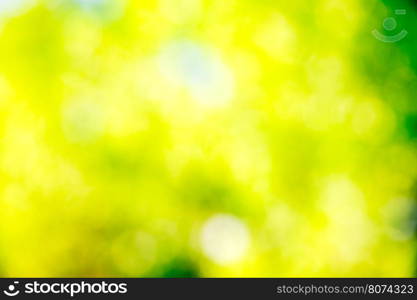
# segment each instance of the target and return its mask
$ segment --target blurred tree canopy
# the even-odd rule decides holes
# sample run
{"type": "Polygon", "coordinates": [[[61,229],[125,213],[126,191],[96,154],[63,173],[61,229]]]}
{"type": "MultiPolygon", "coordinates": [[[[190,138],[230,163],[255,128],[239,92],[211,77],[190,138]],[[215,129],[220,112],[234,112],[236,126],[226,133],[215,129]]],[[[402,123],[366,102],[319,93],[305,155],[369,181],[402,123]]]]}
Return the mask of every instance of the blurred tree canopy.
{"type": "Polygon", "coordinates": [[[412,276],[415,271],[415,231],[416,221],[415,184],[417,169],[416,143],[417,107],[414,103],[416,92],[417,9],[413,1],[349,0],[288,1],[274,0],[147,0],[0,0],[0,276],[113,276],[182,277],[273,276],[412,276]],[[375,29],[385,35],[398,34],[403,28],[408,31],[407,37],[396,43],[383,43],[370,34],[375,29]],[[397,27],[391,31],[383,27],[384,18],[395,17],[397,27]],[[395,15],[395,9],[406,9],[406,15],[395,15]]]}

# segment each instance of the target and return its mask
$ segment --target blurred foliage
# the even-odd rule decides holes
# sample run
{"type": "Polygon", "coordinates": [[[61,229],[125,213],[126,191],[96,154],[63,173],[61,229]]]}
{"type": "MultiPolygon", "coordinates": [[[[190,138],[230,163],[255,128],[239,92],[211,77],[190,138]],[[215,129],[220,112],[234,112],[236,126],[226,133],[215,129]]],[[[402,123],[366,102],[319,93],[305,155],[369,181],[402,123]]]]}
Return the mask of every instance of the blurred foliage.
{"type": "Polygon", "coordinates": [[[0,276],[153,276],[157,277],[242,276],[412,276],[414,271],[416,212],[415,200],[417,117],[416,36],[417,10],[411,1],[349,0],[286,1],[282,0],[129,0],[0,0],[0,276]],[[394,44],[382,43],[370,33],[374,28],[385,34],[382,23],[387,16],[395,16],[399,29],[406,28],[410,32],[405,39],[394,44]],[[407,15],[396,17],[393,13],[398,8],[407,9],[407,15]]]}

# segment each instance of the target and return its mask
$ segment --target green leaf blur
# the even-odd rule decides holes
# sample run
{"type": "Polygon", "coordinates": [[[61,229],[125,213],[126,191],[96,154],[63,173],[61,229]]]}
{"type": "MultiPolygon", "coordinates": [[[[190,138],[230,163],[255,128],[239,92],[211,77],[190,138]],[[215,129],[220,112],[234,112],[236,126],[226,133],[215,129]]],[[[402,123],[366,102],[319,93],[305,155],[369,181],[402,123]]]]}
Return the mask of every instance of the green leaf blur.
{"type": "Polygon", "coordinates": [[[415,183],[417,172],[416,140],[417,136],[416,76],[417,64],[417,9],[411,1],[347,0],[238,0],[0,0],[0,276],[222,277],[391,276],[413,276],[415,269],[415,183]],[[396,43],[383,43],[370,33],[375,29],[386,35],[381,22],[391,15],[398,21],[396,33],[405,27],[409,35],[396,43]],[[395,16],[394,9],[407,9],[406,16],[395,16]]]}

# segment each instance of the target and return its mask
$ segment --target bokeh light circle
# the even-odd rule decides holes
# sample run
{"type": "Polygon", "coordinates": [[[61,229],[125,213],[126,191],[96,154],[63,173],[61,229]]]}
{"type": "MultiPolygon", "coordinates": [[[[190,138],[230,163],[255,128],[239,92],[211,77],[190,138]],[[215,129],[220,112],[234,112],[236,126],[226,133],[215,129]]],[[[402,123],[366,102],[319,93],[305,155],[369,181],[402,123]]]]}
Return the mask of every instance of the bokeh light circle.
{"type": "Polygon", "coordinates": [[[249,245],[249,232],[246,225],[238,218],[234,216],[226,214],[217,214],[206,221],[201,232],[201,246],[203,251],[206,256],[216,263],[224,265],[236,262],[242,259],[246,252],[249,245]]]}

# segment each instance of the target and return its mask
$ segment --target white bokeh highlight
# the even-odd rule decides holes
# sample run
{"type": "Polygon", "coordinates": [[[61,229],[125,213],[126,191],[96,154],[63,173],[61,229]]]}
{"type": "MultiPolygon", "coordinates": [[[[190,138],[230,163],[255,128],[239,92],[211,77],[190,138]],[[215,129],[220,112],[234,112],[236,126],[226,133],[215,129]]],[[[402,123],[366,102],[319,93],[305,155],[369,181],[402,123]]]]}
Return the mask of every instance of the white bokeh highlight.
{"type": "Polygon", "coordinates": [[[214,262],[221,265],[226,265],[238,262],[244,257],[248,249],[250,242],[250,235],[247,227],[243,221],[234,216],[226,214],[216,214],[205,222],[200,233],[200,242],[203,253],[214,262]]]}

